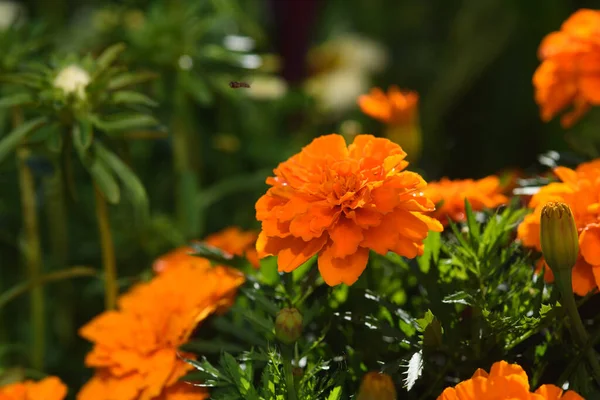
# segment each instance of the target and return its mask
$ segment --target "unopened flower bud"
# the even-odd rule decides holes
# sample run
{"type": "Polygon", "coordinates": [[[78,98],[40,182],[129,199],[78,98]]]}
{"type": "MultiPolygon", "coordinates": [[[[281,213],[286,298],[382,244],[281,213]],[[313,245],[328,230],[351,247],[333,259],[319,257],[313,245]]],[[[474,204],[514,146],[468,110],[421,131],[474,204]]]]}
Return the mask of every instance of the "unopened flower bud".
{"type": "Polygon", "coordinates": [[[397,394],[396,389],[391,377],[389,375],[377,372],[370,372],[365,375],[362,380],[357,398],[357,400],[397,400],[397,394]]]}
{"type": "Polygon", "coordinates": [[[564,270],[571,270],[576,263],[579,251],[578,238],[578,232],[572,212],[567,204],[559,202],[549,202],[543,208],[541,214],[540,237],[542,252],[546,262],[553,272],[564,270]]]}
{"type": "Polygon", "coordinates": [[[277,339],[283,343],[288,344],[294,343],[302,334],[303,320],[302,316],[298,310],[294,308],[285,308],[280,310],[276,317],[275,326],[275,332],[277,339]]]}

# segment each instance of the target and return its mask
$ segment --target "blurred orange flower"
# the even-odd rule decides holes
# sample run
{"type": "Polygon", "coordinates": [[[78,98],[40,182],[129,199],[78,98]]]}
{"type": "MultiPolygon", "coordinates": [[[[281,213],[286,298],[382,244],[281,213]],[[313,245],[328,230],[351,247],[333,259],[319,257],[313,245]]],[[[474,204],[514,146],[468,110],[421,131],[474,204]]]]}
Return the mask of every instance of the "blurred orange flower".
{"type": "Polygon", "coordinates": [[[363,95],[359,96],[358,103],[362,111],[366,114],[385,123],[387,125],[384,131],[384,136],[389,139],[398,144],[408,153],[407,160],[414,162],[418,160],[421,150],[421,132],[418,120],[418,110],[419,94],[413,91],[402,91],[396,86],[391,86],[388,90],[387,94],[378,88],[373,88],[368,95],[363,95]]]}
{"type": "Polygon", "coordinates": [[[387,124],[410,124],[414,122],[418,115],[417,109],[419,98],[418,92],[410,91],[402,91],[396,86],[391,86],[386,94],[379,88],[373,88],[368,95],[363,95],[359,96],[358,103],[362,111],[366,114],[387,124]]]}
{"type": "Polygon", "coordinates": [[[541,110],[541,118],[545,121],[549,121],[557,114],[567,107],[572,104],[573,110],[563,115],[561,119],[562,126],[566,128],[572,126],[591,106],[600,104],[600,10],[581,9],[569,17],[563,24],[560,31],[551,33],[545,37],[540,46],[538,54],[542,62],[533,76],[533,83],[535,87],[535,98],[541,110]]]}
{"type": "MultiPolygon", "coordinates": [[[[524,245],[541,251],[540,236],[540,220],[542,207],[549,201],[558,201],[566,203],[573,212],[579,235],[580,256],[573,269],[572,277],[574,293],[583,296],[593,289],[600,287],[600,244],[600,159],[582,164],[574,170],[564,167],[555,167],[554,172],[561,182],[551,183],[543,187],[531,199],[529,207],[534,208],[534,212],[526,217],[518,228],[518,237],[524,245]]],[[[544,267],[545,271],[544,277],[547,282],[552,282],[554,278],[552,273],[543,260],[538,263],[538,269],[544,267]]]]}
{"type": "Polygon", "coordinates": [[[48,377],[37,382],[29,381],[19,382],[0,387],[0,400],[63,400],[67,393],[67,387],[58,377],[48,377]]]}
{"type": "Polygon", "coordinates": [[[503,399],[528,400],[584,400],[582,397],[573,391],[568,391],[564,393],[562,389],[554,385],[543,385],[531,394],[527,375],[523,368],[517,364],[510,364],[505,361],[501,361],[493,364],[489,374],[482,369],[478,369],[471,378],[460,383],[453,387],[446,388],[437,399],[440,400],[499,400],[503,399]]]}
{"type": "MultiPolygon", "coordinates": [[[[208,244],[218,248],[223,251],[237,256],[246,257],[255,268],[259,268],[259,260],[256,252],[255,245],[258,234],[253,231],[243,231],[238,227],[230,227],[208,236],[203,240],[208,244]]],[[[156,273],[160,273],[172,266],[186,264],[198,264],[205,265],[205,261],[198,261],[199,257],[190,255],[195,250],[188,246],[183,246],[172,251],[156,259],[153,265],[153,269],[156,273]]]]}
{"type": "MultiPolygon", "coordinates": [[[[140,400],[161,399],[168,400],[205,399],[209,397],[206,391],[178,381],[192,367],[178,358],[177,349],[186,342],[199,323],[212,313],[223,311],[233,302],[236,290],[244,281],[243,275],[232,269],[224,267],[210,267],[210,261],[194,256],[194,263],[187,263],[168,269],[147,283],[139,284],[119,299],[118,311],[106,311],[81,328],[79,335],[95,343],[85,362],[88,367],[96,368],[95,376],[81,389],[77,400],[140,400]]],[[[189,359],[194,355],[185,354],[189,359]]]]}
{"type": "Polygon", "coordinates": [[[479,180],[465,179],[467,180],[451,180],[444,178],[437,182],[430,182],[424,190],[425,195],[435,203],[437,209],[431,215],[440,221],[444,226],[448,225],[449,220],[456,221],[465,221],[466,218],[464,202],[467,198],[471,206],[474,211],[480,211],[486,208],[493,208],[508,202],[508,198],[502,194],[502,187],[497,176],[489,176],[479,180]]]}
{"type": "Polygon", "coordinates": [[[410,258],[422,253],[424,240],[430,230],[441,231],[444,227],[437,221],[423,213],[434,211],[434,204],[421,192],[426,183],[419,174],[404,170],[408,164],[404,159],[406,155],[402,148],[386,139],[367,135],[357,135],[348,147],[341,135],[332,134],[317,138],[300,152],[278,166],[274,171],[275,177],[269,177],[266,182],[272,187],[256,202],[256,217],[262,224],[262,230],[258,237],[257,248],[259,256],[278,255],[278,271],[290,272],[318,253],[318,269],[327,284],[331,286],[343,283],[351,286],[365,270],[370,249],[382,254],[392,251],[410,258]]]}

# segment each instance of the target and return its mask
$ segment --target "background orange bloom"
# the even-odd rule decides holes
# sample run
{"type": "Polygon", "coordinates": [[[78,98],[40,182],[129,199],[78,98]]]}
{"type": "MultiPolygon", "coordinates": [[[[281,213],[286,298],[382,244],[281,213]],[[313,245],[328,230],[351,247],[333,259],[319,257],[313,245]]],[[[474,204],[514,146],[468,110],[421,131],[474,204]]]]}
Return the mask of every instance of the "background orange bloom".
{"type": "MultiPolygon", "coordinates": [[[[526,217],[518,228],[518,237],[524,245],[541,251],[540,236],[540,224],[541,210],[548,201],[560,201],[566,203],[572,209],[579,233],[580,256],[573,269],[572,279],[574,293],[583,296],[600,285],[600,234],[600,159],[579,165],[575,170],[564,167],[555,167],[554,172],[561,182],[552,183],[540,189],[540,191],[532,197],[528,207],[534,208],[534,212],[526,217]]],[[[553,276],[550,269],[546,266],[545,281],[553,282],[553,276]]],[[[545,266],[542,260],[538,267],[545,266]]]]}
{"type": "MultiPolygon", "coordinates": [[[[230,227],[208,236],[203,240],[208,244],[218,248],[223,251],[231,254],[247,258],[250,263],[257,269],[260,263],[256,252],[255,245],[258,233],[253,231],[243,231],[238,227],[230,227]]],[[[153,265],[153,270],[157,273],[161,273],[167,268],[185,264],[196,264],[200,266],[207,264],[198,257],[189,254],[195,252],[190,246],[183,246],[172,251],[156,259],[153,265]]]]}
{"type": "Polygon", "coordinates": [[[316,139],[299,153],[274,169],[275,176],[267,179],[270,189],[256,202],[256,218],[263,223],[257,243],[258,256],[277,255],[279,271],[290,272],[318,253],[318,267],[326,283],[332,286],[342,283],[353,284],[365,269],[370,249],[382,254],[392,251],[411,258],[422,253],[424,240],[430,230],[442,231],[441,223],[423,214],[434,209],[434,204],[421,192],[426,183],[419,174],[403,171],[408,164],[404,159],[406,154],[401,147],[385,139],[367,135],[358,135],[348,147],[341,135],[331,134],[316,139]]]}
{"type": "Polygon", "coordinates": [[[440,221],[446,226],[450,220],[455,221],[465,221],[466,219],[464,202],[467,198],[471,206],[474,211],[478,211],[488,208],[493,208],[508,202],[508,198],[502,194],[503,188],[500,184],[500,180],[495,176],[489,176],[479,180],[465,179],[467,180],[451,180],[444,178],[437,182],[430,182],[424,190],[427,197],[433,201],[436,205],[436,210],[431,215],[440,221]]]}
{"type": "Polygon", "coordinates": [[[460,383],[454,387],[446,388],[438,398],[438,400],[499,400],[503,399],[534,400],[583,400],[583,398],[573,391],[569,391],[563,394],[563,390],[555,385],[544,385],[531,394],[527,375],[521,366],[517,364],[510,364],[505,361],[501,361],[493,364],[489,374],[482,369],[478,369],[471,378],[460,383]]]}
{"type": "MultiPolygon", "coordinates": [[[[158,398],[171,399],[203,399],[209,397],[203,389],[193,388],[177,381],[192,367],[177,358],[177,349],[186,342],[197,325],[210,314],[230,305],[233,300],[237,287],[243,283],[245,277],[236,271],[225,267],[210,267],[210,261],[194,256],[196,261],[168,269],[148,283],[139,284],[119,299],[119,310],[104,312],[82,328],[79,334],[94,343],[94,347],[85,360],[86,366],[97,368],[95,375],[82,389],[78,396],[79,400],[135,400],[146,400],[158,398]]],[[[186,353],[187,358],[194,357],[186,353]]]]}
{"type": "Polygon", "coordinates": [[[31,381],[27,381],[10,384],[0,388],[0,400],[60,400],[64,399],[67,393],[67,387],[58,377],[48,377],[37,382],[31,381]]]}
{"type": "Polygon", "coordinates": [[[533,78],[533,82],[536,91],[535,96],[536,101],[540,107],[541,117],[544,121],[548,121],[568,106],[573,104],[573,110],[563,115],[561,122],[564,127],[568,127],[575,123],[591,106],[600,104],[600,11],[583,9],[576,12],[563,23],[560,31],[549,34],[542,42],[538,52],[542,63],[536,71],[533,78]]]}
{"type": "Polygon", "coordinates": [[[387,124],[398,124],[405,125],[414,123],[418,113],[417,107],[419,99],[418,93],[411,91],[402,91],[396,86],[391,86],[388,90],[387,94],[378,88],[373,88],[368,95],[363,95],[359,96],[358,103],[362,111],[366,114],[387,124]]]}

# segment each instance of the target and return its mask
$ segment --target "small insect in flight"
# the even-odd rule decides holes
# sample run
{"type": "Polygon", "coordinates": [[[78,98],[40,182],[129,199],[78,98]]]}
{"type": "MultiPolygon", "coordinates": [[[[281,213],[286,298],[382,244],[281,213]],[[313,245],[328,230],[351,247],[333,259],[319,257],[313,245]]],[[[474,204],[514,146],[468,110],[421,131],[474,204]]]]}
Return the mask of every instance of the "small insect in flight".
{"type": "Polygon", "coordinates": [[[250,86],[248,83],[244,82],[231,81],[229,84],[230,87],[235,89],[240,88],[250,88],[250,86]]]}

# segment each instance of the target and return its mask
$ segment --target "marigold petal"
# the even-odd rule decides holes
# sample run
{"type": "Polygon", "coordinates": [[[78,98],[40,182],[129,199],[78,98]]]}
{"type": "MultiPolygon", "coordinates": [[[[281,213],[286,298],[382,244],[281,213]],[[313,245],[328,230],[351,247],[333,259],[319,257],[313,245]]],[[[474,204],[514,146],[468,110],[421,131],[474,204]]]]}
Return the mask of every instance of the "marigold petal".
{"type": "Polygon", "coordinates": [[[593,267],[589,264],[581,257],[580,257],[573,268],[572,275],[572,284],[574,293],[580,296],[584,296],[597,287],[593,271],[593,267]]]}
{"type": "Polygon", "coordinates": [[[440,396],[438,396],[437,400],[465,400],[460,398],[459,398],[457,394],[455,389],[451,387],[444,389],[440,396]]]}
{"type": "Polygon", "coordinates": [[[335,134],[330,134],[321,136],[315,139],[309,144],[303,148],[303,153],[308,156],[317,159],[325,158],[342,159],[348,156],[348,149],[344,139],[342,136],[335,134]]]}
{"type": "Polygon", "coordinates": [[[330,249],[326,250],[331,252],[333,258],[344,258],[356,252],[363,239],[362,229],[351,221],[346,218],[340,218],[336,224],[328,230],[331,241],[330,249]]]}
{"type": "Polygon", "coordinates": [[[294,236],[299,237],[306,241],[321,236],[325,229],[335,224],[335,222],[340,214],[340,211],[336,211],[328,204],[323,205],[317,204],[313,204],[304,214],[298,215],[291,221],[289,228],[290,233],[294,236]]]}
{"type": "Polygon", "coordinates": [[[351,285],[356,282],[366,267],[369,255],[369,249],[361,247],[354,253],[344,258],[334,258],[331,246],[327,246],[318,256],[318,268],[325,282],[330,286],[334,286],[343,283],[347,285],[351,285]]]}
{"type": "Polygon", "coordinates": [[[257,242],[257,250],[259,254],[270,255],[277,255],[278,270],[281,272],[290,272],[297,268],[313,256],[318,253],[328,240],[328,236],[325,234],[318,238],[313,239],[307,242],[299,238],[291,237],[282,238],[272,237],[267,237],[261,233],[257,242]]]}
{"type": "Polygon", "coordinates": [[[596,266],[600,266],[600,223],[595,224],[591,224],[584,228],[579,237],[579,242],[580,250],[581,254],[587,263],[596,266]]]}
{"type": "Polygon", "coordinates": [[[546,400],[560,400],[563,393],[563,389],[554,385],[550,384],[547,384],[540,386],[534,393],[542,395],[546,400]]]}

